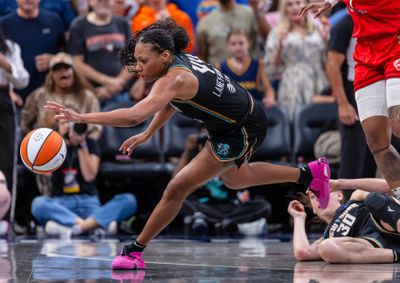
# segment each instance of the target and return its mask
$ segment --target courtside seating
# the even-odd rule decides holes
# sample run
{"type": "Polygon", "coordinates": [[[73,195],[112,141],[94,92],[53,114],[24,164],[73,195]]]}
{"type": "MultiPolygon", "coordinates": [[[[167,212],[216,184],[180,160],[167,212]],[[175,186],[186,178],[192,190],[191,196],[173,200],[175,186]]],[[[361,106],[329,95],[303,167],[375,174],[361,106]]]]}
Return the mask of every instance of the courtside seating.
{"type": "Polygon", "coordinates": [[[267,118],[267,133],[266,137],[261,145],[252,158],[251,161],[279,161],[283,157],[287,157],[289,160],[291,153],[290,128],[288,118],[281,109],[277,107],[271,108],[264,108],[267,118]]]}
{"type": "Polygon", "coordinates": [[[184,151],[185,147],[186,140],[189,134],[196,134],[198,131],[198,127],[199,123],[195,120],[186,117],[179,113],[175,113],[164,127],[163,136],[163,154],[165,162],[165,168],[168,173],[172,173],[174,166],[168,162],[171,157],[175,157],[179,158],[184,151]]]}
{"type": "MultiPolygon", "coordinates": [[[[157,175],[162,173],[161,154],[161,149],[159,141],[159,134],[157,133],[148,141],[134,149],[132,156],[128,158],[121,153],[119,149],[123,142],[130,137],[143,132],[148,126],[152,118],[149,118],[148,120],[134,127],[113,127],[109,126],[103,127],[103,130],[100,141],[101,145],[101,157],[102,161],[100,169],[100,173],[104,178],[117,176],[134,177],[143,177],[157,175]]],[[[119,108],[127,108],[132,106],[132,103],[113,103],[102,110],[107,111],[119,108]]]]}
{"type": "Polygon", "coordinates": [[[335,103],[325,103],[323,104],[309,104],[298,108],[295,114],[293,123],[294,145],[292,158],[293,162],[297,162],[297,158],[300,156],[304,157],[305,161],[315,158],[314,153],[314,144],[326,125],[333,120],[337,119],[337,108],[335,103]]]}

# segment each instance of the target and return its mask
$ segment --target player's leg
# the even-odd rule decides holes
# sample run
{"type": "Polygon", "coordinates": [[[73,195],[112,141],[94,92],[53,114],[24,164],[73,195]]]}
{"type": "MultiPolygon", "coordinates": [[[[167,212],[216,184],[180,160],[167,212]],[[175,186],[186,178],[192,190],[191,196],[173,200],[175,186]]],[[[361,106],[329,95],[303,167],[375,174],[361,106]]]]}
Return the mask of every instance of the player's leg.
{"type": "Polygon", "coordinates": [[[394,250],[374,247],[367,239],[347,237],[341,237],[339,238],[329,238],[320,243],[319,248],[319,253],[323,260],[329,263],[391,263],[395,261],[395,255],[394,250]]]}
{"type": "Polygon", "coordinates": [[[400,187],[400,157],[398,153],[391,144],[391,137],[392,133],[388,117],[386,95],[386,86],[384,80],[380,80],[356,91],[356,97],[360,120],[362,124],[364,132],[366,136],[367,143],[373,155],[378,166],[385,178],[391,188],[395,188],[400,187]]]}
{"type": "Polygon", "coordinates": [[[231,168],[221,175],[221,178],[227,187],[233,189],[240,189],[253,186],[268,184],[290,182],[297,183],[301,183],[307,186],[310,186],[313,191],[318,197],[321,207],[326,207],[329,201],[329,179],[330,175],[329,166],[325,159],[320,159],[310,163],[304,168],[299,168],[277,165],[265,162],[243,163],[240,168],[234,167],[231,168]]]}
{"type": "MultiPolygon", "coordinates": [[[[124,247],[120,255],[112,262],[112,269],[137,269],[144,268],[144,263],[141,257],[142,252],[145,246],[167,226],[176,216],[180,210],[183,202],[186,197],[194,191],[202,184],[213,177],[219,175],[228,169],[228,163],[223,163],[217,160],[212,154],[209,146],[205,146],[201,152],[173,178],[167,186],[160,201],[154,209],[141,233],[133,243],[124,247]]],[[[234,165],[230,162],[230,166],[234,165]]]]}

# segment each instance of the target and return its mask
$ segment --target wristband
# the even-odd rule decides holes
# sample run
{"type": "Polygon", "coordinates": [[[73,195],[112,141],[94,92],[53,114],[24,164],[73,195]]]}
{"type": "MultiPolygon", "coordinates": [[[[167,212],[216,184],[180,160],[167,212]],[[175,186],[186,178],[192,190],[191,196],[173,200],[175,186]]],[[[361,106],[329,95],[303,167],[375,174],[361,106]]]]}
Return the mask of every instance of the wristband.
{"type": "Polygon", "coordinates": [[[341,1],[339,0],[326,0],[326,2],[330,3],[331,7],[333,7],[339,2],[341,1]]]}

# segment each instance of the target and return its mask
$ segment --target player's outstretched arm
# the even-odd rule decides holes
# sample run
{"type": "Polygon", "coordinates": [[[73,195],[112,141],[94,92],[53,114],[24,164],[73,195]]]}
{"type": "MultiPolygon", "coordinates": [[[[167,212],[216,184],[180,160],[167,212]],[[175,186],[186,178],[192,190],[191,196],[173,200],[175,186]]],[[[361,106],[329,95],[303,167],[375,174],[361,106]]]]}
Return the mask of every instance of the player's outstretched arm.
{"type": "Polygon", "coordinates": [[[354,190],[360,190],[368,192],[381,192],[386,193],[390,192],[390,188],[388,184],[385,179],[371,178],[362,178],[358,179],[346,179],[330,180],[330,186],[332,191],[347,189],[354,190]]]}
{"type": "Polygon", "coordinates": [[[304,207],[298,200],[294,200],[289,203],[288,209],[288,213],[292,216],[294,220],[293,243],[294,256],[298,261],[302,261],[321,260],[318,250],[318,246],[323,240],[322,238],[318,240],[311,244],[308,239],[305,228],[306,214],[304,207]]]}
{"type": "Polygon", "coordinates": [[[306,16],[309,11],[313,11],[315,12],[315,16],[314,17],[316,18],[320,16],[326,12],[339,2],[338,0],[330,0],[328,1],[319,2],[315,3],[311,3],[304,6],[300,9],[299,16],[299,17],[303,18],[302,17],[306,16]]]}
{"type": "Polygon", "coordinates": [[[130,108],[120,109],[107,112],[99,112],[80,114],[54,101],[48,101],[44,107],[60,113],[54,117],[58,120],[65,120],[73,122],[104,125],[108,126],[127,127],[138,125],[154,114],[166,107],[167,104],[175,97],[176,93],[175,86],[176,80],[168,74],[155,82],[150,93],[147,97],[130,108]]]}
{"type": "Polygon", "coordinates": [[[152,135],[166,123],[175,112],[175,111],[171,106],[167,105],[164,109],[160,110],[155,116],[148,127],[145,131],[137,135],[131,137],[124,141],[119,150],[124,154],[131,155],[134,149],[139,145],[145,142],[152,137],[152,135]]]}

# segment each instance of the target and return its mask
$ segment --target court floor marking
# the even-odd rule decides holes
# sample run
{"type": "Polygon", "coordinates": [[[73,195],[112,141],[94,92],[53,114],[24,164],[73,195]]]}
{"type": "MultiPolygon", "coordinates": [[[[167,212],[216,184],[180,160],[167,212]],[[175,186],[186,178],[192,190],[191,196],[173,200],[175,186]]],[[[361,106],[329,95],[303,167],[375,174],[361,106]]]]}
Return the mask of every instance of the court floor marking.
{"type": "MultiPolygon", "coordinates": [[[[240,268],[267,270],[265,269],[284,270],[293,270],[293,268],[289,268],[279,267],[270,268],[263,266],[258,266],[260,267],[254,266],[255,267],[248,266],[238,265],[240,266],[224,265],[203,264],[197,263],[172,263],[153,261],[146,261],[146,264],[165,265],[185,266],[192,267],[204,267],[217,268],[221,268],[242,269],[240,268]]],[[[76,259],[84,259],[100,261],[107,261],[111,262],[113,259],[98,258],[90,257],[84,257],[68,255],[63,255],[55,253],[47,253],[46,256],[57,257],[69,258],[76,259]]],[[[329,272],[342,272],[351,273],[360,272],[371,273],[382,272],[377,270],[367,270],[361,269],[357,270],[339,269],[334,269],[329,272]]],[[[321,268],[305,268],[301,271],[321,271],[321,268]]]]}
{"type": "MultiPolygon", "coordinates": [[[[228,268],[233,268],[237,269],[241,268],[260,269],[266,269],[266,267],[257,267],[245,266],[239,265],[241,266],[223,265],[202,264],[198,263],[170,263],[164,262],[150,261],[146,261],[146,264],[168,265],[184,266],[197,267],[207,267],[228,268]]],[[[112,260],[113,259],[109,259],[90,257],[84,257],[68,255],[63,255],[55,253],[48,253],[44,254],[41,255],[43,255],[51,257],[59,257],[77,259],[84,259],[102,261],[107,261],[111,262],[112,260]]]]}

